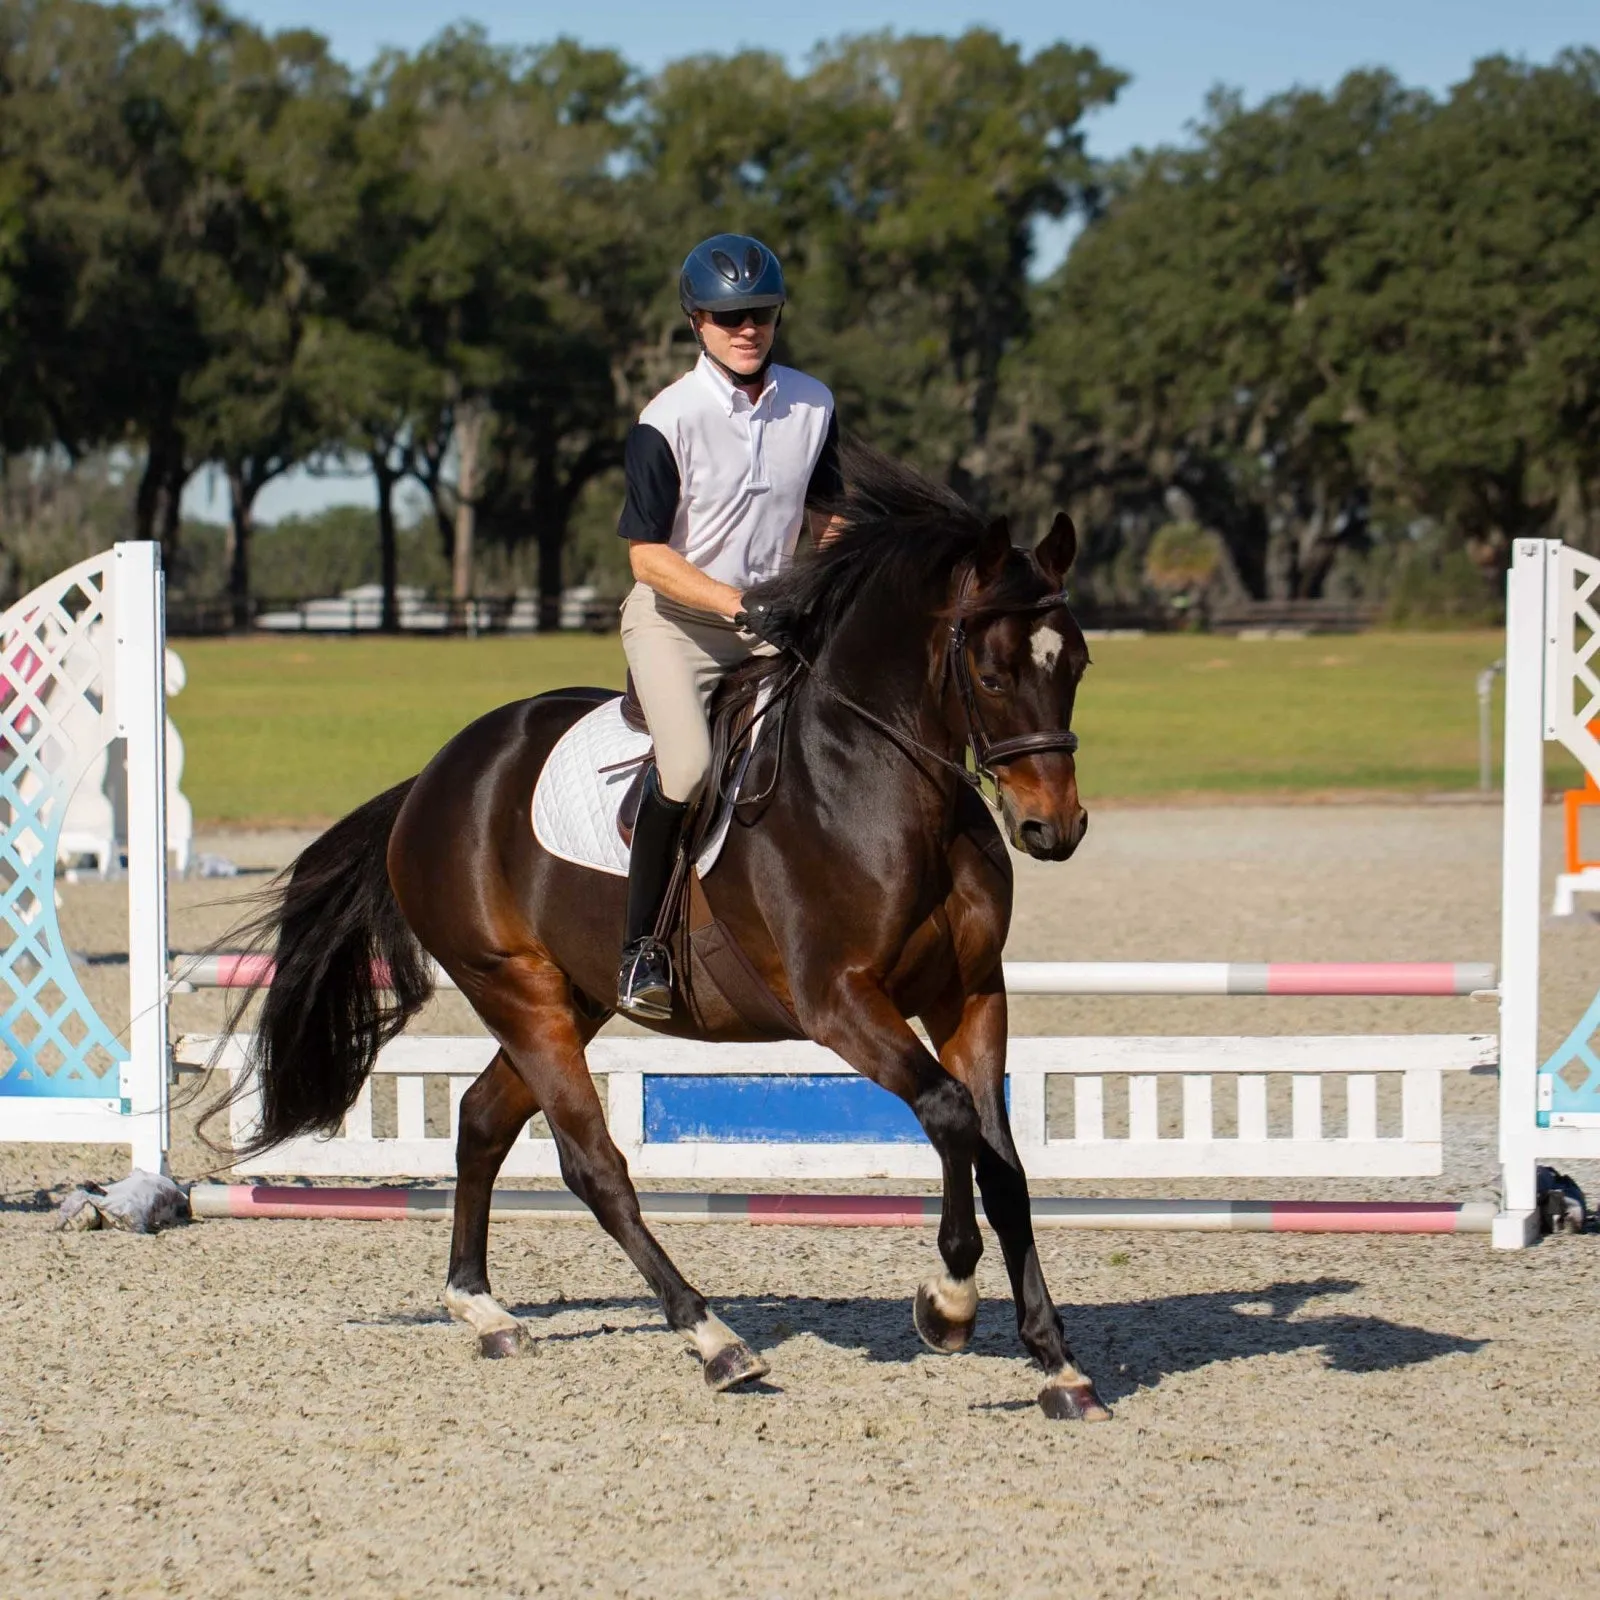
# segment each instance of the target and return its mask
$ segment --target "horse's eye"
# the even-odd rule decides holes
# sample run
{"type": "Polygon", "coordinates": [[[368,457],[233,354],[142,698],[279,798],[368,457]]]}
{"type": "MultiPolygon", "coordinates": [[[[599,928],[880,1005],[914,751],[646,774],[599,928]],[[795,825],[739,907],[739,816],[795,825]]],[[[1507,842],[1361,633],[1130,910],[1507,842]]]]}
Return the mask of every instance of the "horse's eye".
{"type": "Polygon", "coordinates": [[[980,685],[985,691],[992,693],[998,693],[1002,687],[999,678],[992,674],[982,674],[979,679],[980,685]]]}

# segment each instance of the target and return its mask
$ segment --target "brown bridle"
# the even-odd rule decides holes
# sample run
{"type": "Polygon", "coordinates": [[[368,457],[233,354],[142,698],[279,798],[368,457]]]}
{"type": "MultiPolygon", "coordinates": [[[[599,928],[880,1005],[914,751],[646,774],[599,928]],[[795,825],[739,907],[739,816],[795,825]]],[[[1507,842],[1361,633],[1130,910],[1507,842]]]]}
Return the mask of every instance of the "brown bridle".
{"type": "Polygon", "coordinates": [[[966,726],[966,743],[972,752],[975,771],[928,747],[864,707],[827,682],[804,655],[791,644],[786,649],[798,659],[818,688],[828,697],[876,727],[914,759],[924,756],[956,774],[960,779],[981,792],[984,778],[998,785],[993,766],[1029,755],[1050,751],[1077,752],[1081,741],[1070,729],[1043,730],[996,741],[989,738],[979,710],[967,660],[967,623],[977,617],[995,618],[1038,614],[1068,605],[1066,591],[1055,591],[1026,606],[960,608],[949,626],[946,656],[947,669],[954,677],[966,726]]]}
{"type": "Polygon", "coordinates": [[[950,663],[967,726],[968,741],[978,776],[997,781],[992,767],[1028,755],[1050,751],[1077,752],[1080,738],[1068,728],[1044,730],[991,741],[982,719],[968,665],[966,624],[975,614],[995,617],[1038,614],[1066,606],[1068,597],[1065,591],[1056,591],[1025,607],[959,613],[950,625],[948,651],[950,663]]]}

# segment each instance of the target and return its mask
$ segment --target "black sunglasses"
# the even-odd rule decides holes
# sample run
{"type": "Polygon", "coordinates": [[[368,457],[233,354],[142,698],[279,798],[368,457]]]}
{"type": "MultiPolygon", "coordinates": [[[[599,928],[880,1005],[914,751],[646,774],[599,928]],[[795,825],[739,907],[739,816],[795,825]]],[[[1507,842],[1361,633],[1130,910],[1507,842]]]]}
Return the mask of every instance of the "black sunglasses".
{"type": "Polygon", "coordinates": [[[759,327],[765,327],[775,320],[779,307],[769,306],[756,308],[743,308],[735,310],[715,310],[708,313],[711,319],[718,328],[725,330],[734,330],[742,327],[747,320],[759,327]]]}

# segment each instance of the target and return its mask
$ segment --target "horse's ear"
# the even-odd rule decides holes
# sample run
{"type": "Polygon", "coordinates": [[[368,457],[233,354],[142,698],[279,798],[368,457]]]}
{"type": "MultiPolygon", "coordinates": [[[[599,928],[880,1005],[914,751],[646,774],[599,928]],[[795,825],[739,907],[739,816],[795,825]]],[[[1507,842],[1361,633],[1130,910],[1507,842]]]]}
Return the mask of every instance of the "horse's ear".
{"type": "Polygon", "coordinates": [[[1049,532],[1034,551],[1035,560],[1048,580],[1059,587],[1063,585],[1077,555],[1077,534],[1071,518],[1064,512],[1057,514],[1049,532]]]}
{"type": "Polygon", "coordinates": [[[999,576],[1013,550],[1008,521],[1003,515],[990,522],[979,540],[974,557],[975,576],[980,590],[999,576]]]}

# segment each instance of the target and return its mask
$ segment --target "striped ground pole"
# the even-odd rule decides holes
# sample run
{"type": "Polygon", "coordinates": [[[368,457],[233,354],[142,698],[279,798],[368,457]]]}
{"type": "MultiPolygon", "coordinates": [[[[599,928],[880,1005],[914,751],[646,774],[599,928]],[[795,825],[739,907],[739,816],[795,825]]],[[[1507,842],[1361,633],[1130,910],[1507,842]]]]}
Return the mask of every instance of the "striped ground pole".
{"type": "MultiPolygon", "coordinates": [[[[1034,1197],[1032,1207],[1035,1226],[1109,1230],[1331,1233],[1489,1233],[1496,1208],[1495,1203],[1193,1200],[1034,1197]]],[[[935,1196],[643,1192],[639,1198],[645,1221],[841,1227],[937,1226],[942,1202],[935,1196]]],[[[445,1219],[453,1212],[453,1191],[447,1188],[294,1186],[195,1184],[189,1194],[192,1215],[206,1220],[251,1218],[366,1220],[445,1219]]],[[[588,1209],[570,1192],[553,1190],[495,1190],[491,1218],[591,1218],[588,1209]]]]}
{"type": "MultiPolygon", "coordinates": [[[[1497,974],[1492,964],[1437,962],[1231,963],[1138,962],[1008,962],[1004,968],[1007,990],[1013,995],[1189,995],[1396,997],[1461,997],[1495,990],[1497,974]]],[[[271,981],[273,966],[270,956],[242,954],[176,955],[172,963],[173,978],[194,988],[244,988],[271,981]]],[[[436,967],[434,977],[441,987],[455,987],[436,967]]]]}

